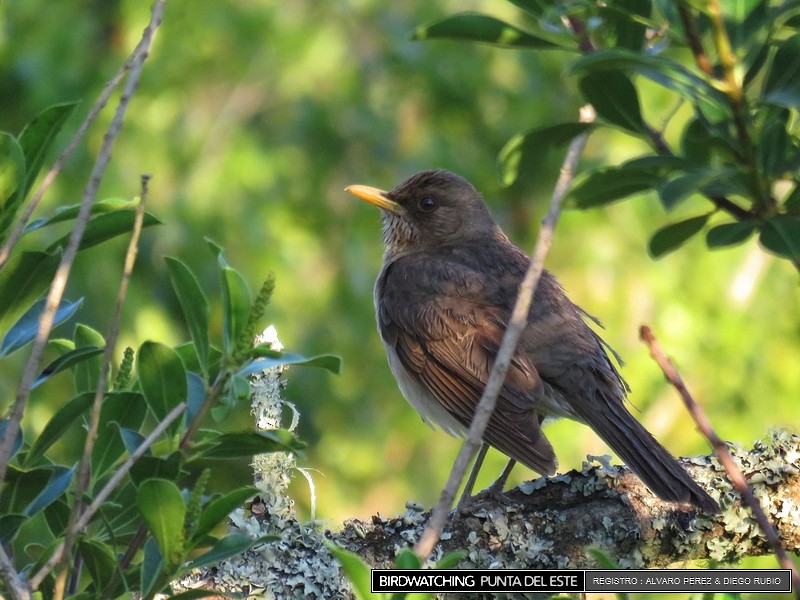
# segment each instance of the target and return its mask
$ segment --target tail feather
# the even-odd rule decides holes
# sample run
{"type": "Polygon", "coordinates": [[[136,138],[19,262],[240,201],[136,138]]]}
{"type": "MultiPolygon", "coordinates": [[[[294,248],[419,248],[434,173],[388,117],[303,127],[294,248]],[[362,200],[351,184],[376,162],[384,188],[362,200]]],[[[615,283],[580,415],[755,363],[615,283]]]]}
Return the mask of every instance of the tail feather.
{"type": "Polygon", "coordinates": [[[719,513],[719,506],[715,500],[693,480],[679,462],[631,415],[620,401],[606,399],[601,392],[597,392],[605,401],[600,411],[596,405],[591,412],[599,417],[586,415],[586,422],[630,467],[654,493],[664,500],[690,503],[709,514],[719,513]]]}

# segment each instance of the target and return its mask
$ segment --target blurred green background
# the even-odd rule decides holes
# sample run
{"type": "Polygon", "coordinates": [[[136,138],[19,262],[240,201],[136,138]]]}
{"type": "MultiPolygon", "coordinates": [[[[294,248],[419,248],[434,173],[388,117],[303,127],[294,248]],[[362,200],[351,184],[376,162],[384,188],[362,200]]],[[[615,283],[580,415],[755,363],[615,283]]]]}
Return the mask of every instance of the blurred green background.
{"type": "MultiPolygon", "coordinates": [[[[416,171],[439,166],[467,176],[483,193],[502,227],[522,248],[531,249],[563,156],[553,154],[548,168],[510,189],[499,186],[496,153],[513,134],[533,126],[574,119],[581,102],[574,80],[565,75],[566,57],[558,52],[533,53],[446,42],[413,43],[408,36],[415,26],[463,10],[478,10],[519,22],[523,17],[507,2],[438,0],[234,1],[168,2],[165,17],[101,187],[100,197],[133,197],[138,191],[140,173],[152,174],[148,205],[165,223],[145,232],[124,318],[120,349],[151,339],[173,344],[188,338],[162,257],[173,254],[192,266],[216,306],[211,318],[220,320],[214,262],[204,236],[224,245],[229,262],[244,273],[255,291],[270,269],[277,274],[277,289],[268,314],[286,348],[308,354],[328,351],[344,357],[344,373],[338,377],[316,369],[291,369],[287,396],[301,411],[300,436],[310,444],[302,465],[314,470],[318,516],[334,525],[345,518],[402,512],[406,500],[434,504],[460,443],[426,427],[402,398],[388,370],[374,322],[371,292],[382,254],[378,212],[342,191],[347,184],[360,183],[389,188],[416,171]]],[[[730,251],[708,252],[700,238],[656,263],[646,255],[647,238],[661,224],[697,210],[699,198],[682,204],[677,215],[666,215],[655,197],[643,196],[601,211],[564,213],[548,262],[575,301],[606,324],[605,339],[623,355],[638,417],[676,455],[707,453],[707,447],[638,338],[639,325],[650,324],[724,438],[748,445],[774,427],[796,428],[800,383],[800,304],[797,275],[788,262],[764,254],[754,241],[730,251]]],[[[0,7],[0,128],[15,133],[51,103],[82,99],[59,145],[62,149],[101,89],[135,45],[149,17],[150,1],[11,0],[0,7]]],[[[104,332],[112,311],[126,241],[116,240],[81,255],[66,297],[86,297],[78,318],[104,332]]],[[[105,111],[44,201],[39,215],[78,201],[112,110],[105,111]]],[[[548,429],[564,470],[579,467],[586,454],[609,451],[588,428],[563,421],[548,429]]],[[[581,166],[616,164],[643,149],[624,134],[601,132],[591,138],[581,166]]],[[[33,437],[72,384],[63,374],[34,395],[25,435],[33,437]]],[[[655,123],[676,101],[650,85],[642,95],[643,111],[655,123]]],[[[5,410],[17,385],[19,356],[0,366],[0,409],[5,410]]],[[[309,517],[310,491],[301,476],[293,489],[301,516],[309,517]]],[[[492,452],[480,483],[488,483],[503,464],[503,457],[492,452]]],[[[247,464],[214,475],[248,479],[247,464]]],[[[236,417],[240,427],[248,418],[245,406],[236,417]]],[[[518,466],[516,481],[533,474],[518,466]]]]}

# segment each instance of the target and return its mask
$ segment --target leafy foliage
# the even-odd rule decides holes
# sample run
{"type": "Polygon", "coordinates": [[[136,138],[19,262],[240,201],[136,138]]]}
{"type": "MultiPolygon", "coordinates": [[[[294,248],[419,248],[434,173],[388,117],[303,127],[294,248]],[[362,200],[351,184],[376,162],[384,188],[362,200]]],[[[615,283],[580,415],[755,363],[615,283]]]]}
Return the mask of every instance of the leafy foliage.
{"type": "MultiPolygon", "coordinates": [[[[89,326],[78,322],[70,339],[51,339],[51,350],[60,355],[43,369],[32,386],[47,388],[55,374],[70,372],[74,380],[74,396],[63,398],[45,426],[31,438],[15,419],[0,420],[0,442],[4,442],[15,425],[17,437],[4,464],[8,468],[0,492],[0,542],[9,549],[19,572],[32,577],[44,564],[21,547],[28,527],[39,529],[46,523],[48,554],[69,538],[75,540],[63,562],[70,585],[92,597],[114,597],[128,590],[139,590],[144,598],[168,589],[169,582],[187,569],[216,562],[266,540],[217,532],[229,513],[257,491],[244,485],[213,494],[208,493],[209,470],[197,473],[191,464],[272,452],[299,452],[305,445],[286,430],[227,432],[200,428],[210,410],[249,398],[246,375],[268,366],[291,364],[318,366],[338,373],[340,360],[330,355],[311,357],[253,347],[252,340],[275,286],[273,276],[254,300],[243,276],[226,262],[221,246],[213,245],[223,294],[223,334],[220,344],[211,343],[208,302],[193,272],[177,258],[165,259],[192,341],[174,346],[146,340],[135,353],[128,348],[112,385],[104,384],[106,336],[89,326]],[[52,451],[61,437],[82,436],[89,456],[88,481],[80,482],[75,454],[52,451]],[[96,512],[88,512],[86,505],[101,494],[109,497],[96,512]],[[95,439],[87,435],[95,409],[99,407],[95,439]],[[154,441],[145,442],[161,422],[166,425],[154,441]],[[87,525],[74,530],[73,523],[87,513],[87,525]]],[[[41,332],[41,316],[46,310],[43,295],[51,283],[66,237],[61,237],[42,250],[28,250],[11,258],[0,271],[0,304],[4,323],[0,359],[30,345],[41,332]]],[[[46,151],[74,106],[66,105],[47,109],[17,137],[2,133],[6,151],[0,164],[4,197],[1,238],[13,227],[46,151]]],[[[131,232],[137,200],[98,202],[91,212],[79,251],[131,232]]],[[[25,236],[57,223],[71,224],[80,216],[77,207],[67,206],[26,226],[25,236]]],[[[63,300],[54,312],[53,325],[62,325],[79,315],[83,302],[63,300]]],[[[54,577],[48,573],[41,589],[48,598],[54,593],[54,577]]],[[[142,221],[145,226],[160,222],[148,213],[142,221]]]]}
{"type": "MultiPolygon", "coordinates": [[[[530,32],[486,15],[457,15],[415,30],[414,39],[454,39],[536,50],[554,45],[582,52],[569,66],[585,101],[593,105],[602,126],[617,128],[649,145],[652,151],[617,167],[602,167],[584,174],[575,184],[571,199],[574,206],[587,208],[654,191],[666,211],[673,211],[691,195],[703,196],[709,206],[703,213],[660,228],[650,239],[649,250],[655,258],[673,251],[714,222],[706,238],[709,249],[741,244],[756,230],[763,248],[793,262],[800,270],[800,215],[793,200],[800,190],[800,147],[798,123],[800,104],[800,38],[788,21],[794,10],[790,4],[764,1],[724,3],[724,17],[708,3],[668,3],[634,0],[607,5],[576,1],[563,10],[558,2],[516,3],[535,17],[536,27],[530,32]],[[666,90],[691,109],[691,117],[679,123],[674,111],[651,121],[662,124],[656,129],[641,113],[639,86],[645,79],[666,90]],[[667,133],[683,140],[679,148],[672,148],[666,141],[667,133]],[[684,64],[685,48],[692,50],[696,64],[684,64]],[[546,31],[553,43],[538,43],[538,33],[546,31]],[[666,161],[656,169],[658,158],[666,161]]],[[[504,184],[513,184],[519,173],[536,168],[543,147],[561,145],[567,123],[513,138],[499,159],[504,184]]]]}

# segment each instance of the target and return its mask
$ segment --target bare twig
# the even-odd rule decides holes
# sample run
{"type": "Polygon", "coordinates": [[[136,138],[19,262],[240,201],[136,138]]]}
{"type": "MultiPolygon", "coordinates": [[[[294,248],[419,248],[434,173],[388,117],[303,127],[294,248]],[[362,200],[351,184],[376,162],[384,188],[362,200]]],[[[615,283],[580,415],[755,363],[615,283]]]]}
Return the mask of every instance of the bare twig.
{"type": "Polygon", "coordinates": [[[703,47],[696,24],[688,6],[682,2],[675,2],[685,33],[687,41],[695,59],[695,62],[701,71],[710,77],[714,76],[713,68],[703,47]]]}
{"type": "MultiPolygon", "coordinates": [[[[186,409],[186,402],[181,402],[172,409],[144,440],[122,465],[118,468],[96,496],[93,501],[82,513],[70,530],[72,535],[86,528],[93,516],[127,475],[133,465],[155,442],[167,429],[186,409]]],[[[63,541],[56,549],[47,562],[29,581],[31,589],[35,590],[58,563],[64,554],[65,546],[63,541]]]]}
{"type": "Polygon", "coordinates": [[[63,596],[66,577],[69,571],[68,562],[74,537],[72,527],[80,514],[83,506],[83,496],[90,484],[90,476],[91,460],[100,424],[100,417],[113,355],[120,329],[122,310],[138,250],[138,244],[143,225],[144,211],[150,175],[141,175],[140,199],[136,211],[134,223],[126,254],[122,276],[114,309],[106,339],[101,368],[97,384],[81,461],[78,470],[76,480],[75,499],[70,518],[70,525],[64,538],[64,549],[61,566],[54,592],[54,598],[58,600],[63,596]]]}
{"type": "Polygon", "coordinates": [[[124,115],[139,81],[144,61],[147,57],[155,31],[161,22],[165,0],[156,0],[152,10],[151,19],[143,33],[139,51],[131,67],[129,76],[113,119],[104,137],[103,144],[93,167],[89,183],[85,190],[75,225],[52,283],[39,322],[37,334],[27,363],[25,367],[11,412],[6,435],[0,449],[0,491],[2,488],[8,465],[31,389],[41,363],[43,352],[51,331],[56,311],[59,305],[84,232],[90,216],[90,212],[102,177],[110,159],[111,148],[121,128],[124,115]]]}
{"type": "Polygon", "coordinates": [[[11,596],[15,600],[29,600],[31,597],[31,590],[26,581],[17,573],[12,560],[5,551],[4,547],[0,544],[0,579],[4,581],[11,596]]]}
{"type": "Polygon", "coordinates": [[[651,354],[661,368],[670,384],[677,390],[702,435],[709,441],[720,463],[725,469],[730,480],[754,515],[765,537],[775,553],[781,566],[792,571],[793,588],[800,598],[800,574],[789,557],[780,541],[778,533],[768,518],[739,467],[733,459],[725,442],[719,437],[701,406],[694,400],[673,363],[664,353],[651,329],[644,324],[640,329],[640,337],[648,347],[651,354]]]}
{"type": "MultiPolygon", "coordinates": [[[[445,487],[426,527],[414,550],[423,562],[429,557],[440,537],[458,488],[469,464],[480,446],[483,434],[493,411],[519,338],[527,323],[529,310],[542,272],[545,258],[552,243],[553,233],[560,214],[561,204],[573,179],[579,158],[587,141],[589,132],[585,132],[574,139],[571,143],[553,193],[548,211],[544,217],[531,263],[521,283],[515,305],[498,351],[494,365],[470,426],[467,440],[460,450],[445,487]]],[[[594,110],[586,106],[582,111],[582,122],[594,121],[594,110]]]]}

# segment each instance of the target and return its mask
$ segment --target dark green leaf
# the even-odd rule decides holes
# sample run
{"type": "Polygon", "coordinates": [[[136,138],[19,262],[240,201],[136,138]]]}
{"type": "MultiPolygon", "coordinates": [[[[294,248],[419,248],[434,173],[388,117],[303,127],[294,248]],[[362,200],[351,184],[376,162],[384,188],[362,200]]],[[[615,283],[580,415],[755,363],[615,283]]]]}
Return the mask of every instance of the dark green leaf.
{"type": "Polygon", "coordinates": [[[265,536],[254,539],[247,535],[241,534],[229,534],[218,541],[212,549],[193,560],[186,567],[187,570],[215,564],[230,557],[240,553],[258,544],[280,540],[280,536],[265,536]]]}
{"type": "Polygon", "coordinates": [[[595,561],[597,566],[602,569],[619,569],[620,567],[616,561],[602,550],[590,547],[586,549],[595,561]]]}
{"type": "MultiPolygon", "coordinates": [[[[88,573],[94,582],[97,592],[103,591],[116,579],[117,571],[117,561],[112,548],[98,541],[81,538],[78,545],[78,550],[88,573]]],[[[116,594],[101,594],[105,597],[114,597],[116,594]]]]}
{"type": "Polygon", "coordinates": [[[180,451],[176,451],[163,458],[145,455],[139,458],[130,470],[130,477],[134,485],[138,485],[142,482],[149,479],[160,479],[175,480],[179,477],[182,461],[182,457],[180,451]]]}
{"type": "Polygon", "coordinates": [[[232,352],[236,343],[243,331],[252,307],[252,297],[250,289],[242,275],[236,270],[228,266],[221,260],[220,269],[220,274],[222,282],[223,300],[223,323],[225,347],[226,353],[232,352]]]}
{"type": "MultiPolygon", "coordinates": [[[[159,420],[163,419],[174,407],[186,400],[188,392],[187,387],[187,376],[183,364],[175,351],[166,345],[154,342],[146,342],[141,346],[137,355],[139,380],[146,400],[151,410],[159,420]]],[[[168,430],[169,435],[174,435],[180,427],[180,419],[176,419],[168,430]]]]}
{"type": "Polygon", "coordinates": [[[550,8],[551,4],[548,0],[508,0],[513,4],[534,17],[539,17],[543,15],[545,11],[550,8]]]}
{"type": "Polygon", "coordinates": [[[273,452],[291,452],[296,453],[304,448],[305,444],[297,439],[292,432],[280,429],[256,432],[248,431],[234,433],[220,434],[215,439],[205,442],[198,450],[197,458],[230,459],[244,457],[250,457],[257,454],[273,452]]]}
{"type": "Polygon", "coordinates": [[[580,80],[579,87],[585,99],[592,104],[600,117],[609,123],[617,126],[638,135],[646,133],[646,127],[642,118],[640,106],[636,89],[627,75],[620,70],[607,70],[600,72],[590,72],[580,80]]]}
{"type": "Polygon", "coordinates": [[[71,510],[67,501],[63,498],[57,500],[44,508],[43,513],[49,530],[53,537],[58,539],[63,536],[68,526],[71,510]]]}
{"type": "Polygon", "coordinates": [[[26,509],[45,489],[51,480],[53,472],[52,467],[39,467],[31,469],[19,469],[9,464],[4,485],[0,499],[0,514],[11,513],[24,514],[26,509]]]}
{"type": "MultiPolygon", "coordinates": [[[[96,391],[100,377],[102,366],[102,356],[96,355],[92,357],[86,357],[83,361],[77,362],[74,366],[74,373],[77,393],[96,391]]],[[[105,340],[101,333],[94,329],[86,325],[80,323],[75,326],[74,339],[75,348],[79,348],[93,346],[101,348],[105,346],[105,340]]]]}
{"type": "Polygon", "coordinates": [[[185,422],[187,425],[192,423],[196,417],[205,399],[206,392],[205,388],[205,384],[202,378],[195,373],[187,372],[187,407],[185,415],[185,422]]]}
{"type": "Polygon", "coordinates": [[[159,549],[158,543],[152,538],[148,538],[144,544],[144,553],[140,574],[142,595],[148,598],[153,589],[158,584],[160,574],[164,568],[164,560],[159,549]]]}
{"type": "Polygon", "coordinates": [[[794,189],[785,197],[784,202],[784,207],[786,211],[795,212],[800,212],[800,185],[796,184],[795,185],[794,189]]]}
{"type": "MultiPolygon", "coordinates": [[[[0,445],[5,444],[5,437],[7,433],[10,423],[10,419],[2,419],[0,422],[0,445]]],[[[16,438],[10,456],[13,457],[17,453],[21,446],[23,442],[23,436],[21,433],[19,426],[18,425],[16,438]]]]}
{"type": "Polygon", "coordinates": [[[254,355],[261,357],[242,368],[236,375],[248,375],[277,366],[294,365],[323,368],[337,375],[341,373],[342,358],[334,355],[325,354],[308,357],[291,352],[273,350],[267,345],[260,345],[254,349],[254,355]]]}
{"type": "MultiPolygon", "coordinates": [[[[97,215],[91,218],[87,224],[79,246],[80,250],[92,247],[113,238],[130,232],[133,228],[136,210],[132,209],[124,209],[97,215]]],[[[47,249],[48,253],[66,247],[69,240],[70,234],[66,235],[54,242],[47,249]]],[[[161,223],[161,221],[151,213],[145,211],[142,226],[147,227],[161,223]]]]}
{"type": "Polygon", "coordinates": [[[786,109],[773,109],[765,112],[765,122],[761,130],[756,150],[757,162],[764,175],[768,178],[779,178],[791,170],[790,161],[790,148],[793,155],[796,151],[786,129],[790,118],[790,111],[786,109]]]}
{"type": "Polygon", "coordinates": [[[151,479],[140,483],[137,494],[137,504],[147,526],[157,543],[162,557],[167,565],[174,566],[178,565],[184,560],[184,545],[183,530],[186,513],[186,508],[180,491],[173,481],[162,479],[151,479]]]}
{"type": "Polygon", "coordinates": [[[201,512],[197,527],[193,537],[193,545],[194,547],[216,528],[221,523],[222,523],[231,512],[242,505],[246,500],[258,494],[259,489],[251,487],[243,487],[232,491],[214,500],[205,506],[201,512]]]}
{"type": "MultiPolygon", "coordinates": [[[[79,203],[74,205],[62,206],[57,208],[52,216],[37,219],[29,222],[22,232],[27,233],[52,225],[75,219],[79,213],[80,207],[79,203]]],[[[93,204],[90,210],[90,214],[94,215],[112,212],[127,209],[134,209],[139,200],[115,199],[106,199],[97,201],[93,204]]]]}
{"type": "MultiPolygon", "coordinates": [[[[30,308],[12,327],[3,339],[0,345],[0,357],[7,355],[29,343],[35,338],[39,327],[39,319],[46,302],[45,299],[41,299],[30,308]]],[[[55,313],[52,328],[56,327],[73,316],[83,302],[82,298],[73,303],[63,299],[55,313]]]]}
{"type": "Polygon", "coordinates": [[[648,249],[650,254],[655,258],[659,258],[676,249],[697,233],[702,230],[711,214],[706,214],[675,223],[670,224],[661,228],[651,237],[648,249]]]}
{"type": "Polygon", "coordinates": [[[800,260],[800,217],[788,215],[778,215],[768,219],[762,224],[759,239],[762,245],[768,250],[779,255],[783,256],[796,260],[800,260]]]}
{"type": "Polygon", "coordinates": [[[606,20],[616,34],[616,46],[640,52],[646,40],[647,23],[650,18],[652,7],[650,0],[615,0],[614,2],[604,5],[606,20]]]}
{"type": "Polygon", "coordinates": [[[103,353],[105,349],[94,346],[89,346],[74,349],[59,357],[44,368],[42,372],[32,385],[32,389],[37,387],[58,373],[67,369],[79,363],[84,360],[97,356],[103,353]]]}
{"type": "Polygon", "coordinates": [[[754,221],[740,221],[738,222],[721,224],[709,229],[706,235],[706,243],[709,248],[716,248],[736,245],[741,243],[748,239],[757,228],[757,223],[754,221]]]}
{"type": "Polygon", "coordinates": [[[661,178],[653,169],[637,169],[627,168],[623,166],[603,168],[592,172],[585,176],[574,186],[569,195],[567,205],[579,209],[593,208],[618,201],[635,194],[640,194],[651,190],[660,182],[661,178]]]}
{"type": "Polygon", "coordinates": [[[352,585],[353,589],[358,600],[368,600],[374,597],[371,592],[371,567],[361,557],[354,553],[339,547],[329,540],[323,540],[326,546],[340,563],[345,574],[352,585]]]}
{"type": "Polygon", "coordinates": [[[764,89],[764,99],[768,102],[789,108],[800,109],[800,34],[795,34],[782,42],[778,48],[771,64],[764,89]]]}
{"type": "Polygon", "coordinates": [[[27,516],[19,514],[2,514],[0,517],[0,543],[6,545],[12,542],[22,524],[28,520],[27,516]]]}
{"type": "Polygon", "coordinates": [[[75,471],[75,467],[67,469],[66,467],[55,466],[51,468],[51,477],[47,484],[37,496],[23,509],[23,513],[29,517],[34,515],[55,501],[65,492],[71,481],[75,471]]]}
{"type": "Polygon", "coordinates": [[[683,64],[663,56],[650,55],[617,48],[601,50],[584,56],[572,64],[572,74],[607,72],[613,70],[633,71],[682,96],[689,96],[695,105],[710,105],[718,110],[728,111],[728,103],[726,95],[715,88],[707,81],[686,68],[683,64]]]}
{"type": "Polygon", "coordinates": [[[77,102],[52,105],[43,111],[29,123],[25,127],[19,137],[19,142],[24,152],[27,168],[26,179],[22,194],[23,198],[31,187],[43,164],[48,151],[67,120],[74,112],[77,102]]]}
{"type": "Polygon", "coordinates": [[[4,241],[8,230],[13,222],[19,207],[23,201],[26,177],[26,165],[23,151],[16,139],[5,132],[0,132],[0,242],[4,241]]]}
{"type": "Polygon", "coordinates": [[[30,450],[25,457],[25,465],[33,465],[45,453],[50,446],[62,437],[67,429],[82,415],[87,411],[93,402],[94,393],[83,393],[72,399],[58,409],[45,426],[41,433],[37,436],[30,450]]]}
{"type": "Polygon", "coordinates": [[[185,319],[194,343],[198,358],[203,371],[207,372],[209,343],[208,333],[209,321],[209,308],[208,303],[199,285],[195,276],[184,263],[174,257],[164,257],[170,272],[172,284],[179,301],[185,319]]]}
{"type": "MultiPolygon", "coordinates": [[[[131,454],[137,450],[140,445],[144,442],[145,438],[142,434],[137,431],[125,428],[120,428],[119,432],[125,448],[125,451],[131,454]]],[[[150,451],[145,452],[145,456],[149,455],[150,451]]]]}
{"type": "Polygon", "coordinates": [[[527,131],[516,135],[509,140],[501,150],[498,156],[498,164],[503,185],[508,186],[514,183],[519,179],[530,179],[536,176],[547,151],[565,147],[577,136],[593,127],[590,123],[560,123],[527,131]]]}
{"type": "Polygon", "coordinates": [[[543,49],[564,49],[560,45],[539,35],[524,31],[513,25],[509,24],[490,16],[473,13],[460,13],[434,23],[417,27],[410,38],[419,41],[433,39],[446,39],[471,42],[479,42],[511,48],[520,47],[543,49]]]}
{"type": "Polygon", "coordinates": [[[102,405],[98,430],[98,435],[92,454],[92,463],[93,479],[101,478],[121,458],[126,451],[125,444],[120,434],[120,428],[137,430],[141,427],[147,413],[147,406],[142,395],[137,392],[123,391],[106,394],[102,405]]]}
{"type": "Polygon", "coordinates": [[[0,273],[0,297],[3,301],[0,305],[0,330],[5,330],[8,323],[20,315],[32,305],[48,288],[56,272],[60,259],[60,255],[35,251],[29,251],[12,257],[0,273]]]}
{"type": "Polygon", "coordinates": [[[658,188],[659,197],[663,206],[667,210],[671,210],[683,200],[694,193],[709,196],[726,196],[731,194],[748,195],[748,184],[744,174],[732,168],[724,168],[720,169],[700,169],[681,174],[669,180],[658,188]]]}

